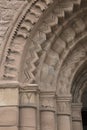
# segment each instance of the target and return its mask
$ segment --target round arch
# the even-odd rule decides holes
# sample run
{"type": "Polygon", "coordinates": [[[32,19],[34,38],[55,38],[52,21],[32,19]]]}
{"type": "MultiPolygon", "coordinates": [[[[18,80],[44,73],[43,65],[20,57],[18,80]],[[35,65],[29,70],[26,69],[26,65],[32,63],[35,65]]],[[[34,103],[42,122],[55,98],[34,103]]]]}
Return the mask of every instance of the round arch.
{"type": "MultiPolygon", "coordinates": [[[[10,37],[6,42],[6,46],[4,55],[4,59],[2,59],[1,68],[2,76],[1,74],[1,79],[5,79],[8,80],[12,79],[14,80],[18,80],[21,74],[18,73],[21,72],[20,69],[21,63],[23,67],[23,63],[21,59],[23,57],[25,57],[26,53],[27,51],[28,53],[28,48],[31,52],[33,49],[34,53],[35,54],[31,54],[33,58],[32,57],[30,67],[29,72],[30,73],[26,73],[26,69],[27,67],[25,67],[25,74],[29,83],[32,83],[35,79],[35,77],[33,73],[35,73],[35,68],[38,68],[34,65],[37,65],[38,63],[39,56],[43,48],[41,47],[45,45],[39,45],[45,42],[45,44],[49,41],[51,45],[51,42],[55,41],[55,37],[61,32],[60,30],[62,29],[61,26],[57,27],[57,23],[58,25],[61,18],[59,17],[66,17],[66,11],[70,12],[72,11],[74,7],[73,5],[79,5],[80,3],[80,1],[69,3],[68,0],[66,4],[61,2],[60,1],[61,7],[59,6],[58,5],[56,0],[56,2],[45,0],[47,1],[42,2],[36,1],[32,1],[25,5],[26,7],[23,11],[15,24],[14,28],[12,29],[10,37]],[[59,13],[57,9],[59,7],[61,9],[63,4],[67,5],[63,8],[63,11],[61,15],[59,13]],[[38,38],[40,39],[44,39],[38,44],[37,45],[38,40],[38,38]],[[32,38],[33,35],[36,39],[37,41],[34,41],[32,38]],[[26,43],[30,43],[30,48],[28,47],[29,45],[26,45],[26,43]],[[36,29],[37,30],[39,30],[36,34],[34,35],[36,29]],[[49,15],[50,13],[49,17],[50,18],[46,17],[48,13],[49,15]],[[41,22],[41,26],[38,29],[38,25],[40,25],[41,22]],[[54,28],[56,28],[54,32],[53,33],[54,28]],[[48,39],[51,35],[51,37],[48,41],[48,39]],[[27,41],[27,37],[29,37],[28,39],[27,41]],[[36,21],[40,20],[39,21],[39,22],[36,21]],[[55,35],[52,34],[54,33],[55,35]],[[19,53],[22,52],[24,53],[19,53]],[[45,21],[44,19],[45,17],[45,21]],[[36,22],[37,24],[35,24],[36,22]],[[21,47],[20,45],[21,43],[21,47]],[[29,78],[31,79],[28,79],[29,78]]],[[[50,46],[48,43],[46,51],[49,47],[50,49],[50,46]]],[[[28,65],[28,67],[29,67],[28,63],[26,61],[26,66],[28,65]]],[[[45,49],[43,50],[44,52],[45,50],[45,49]]],[[[23,59],[24,61],[24,58],[23,59]]],[[[29,58],[28,59],[29,61],[29,58]]]]}
{"type": "MultiPolygon", "coordinates": [[[[59,130],[65,130],[63,129],[71,130],[71,121],[75,123],[81,127],[81,115],[79,114],[79,119],[75,113],[77,112],[78,104],[74,110],[73,109],[72,100],[71,98],[73,94],[71,95],[72,84],[76,75],[81,67],[87,64],[87,43],[86,45],[87,37],[87,6],[81,4],[86,1],[84,0],[81,2],[80,0],[64,1],[43,0],[33,0],[28,3],[25,3],[24,8],[19,16],[18,16],[14,25],[8,33],[8,34],[3,51],[2,56],[5,56],[1,60],[1,64],[0,69],[1,73],[0,80],[2,84],[0,84],[1,88],[0,89],[2,93],[3,85],[6,89],[6,93],[4,90],[4,96],[7,92],[10,96],[11,94],[17,103],[12,104],[13,102],[9,103],[11,108],[11,104],[19,113],[16,114],[20,116],[20,124],[18,121],[17,123],[16,129],[19,125],[20,129],[27,127],[31,127],[35,129],[41,129],[42,130],[47,129],[54,130],[58,127],[59,130]],[[26,117],[27,113],[28,114],[29,119],[26,125],[26,117]],[[31,122],[30,115],[33,114],[32,119],[35,122],[31,122]],[[48,120],[49,115],[52,120],[48,120]],[[9,93],[9,85],[11,90],[9,93]],[[57,120],[58,122],[58,126],[57,125],[57,120]],[[72,114],[72,110],[74,114],[72,114]]],[[[74,125],[74,130],[77,130],[76,125],[74,125]]],[[[79,113],[81,112],[81,106],[78,112],[79,113]]],[[[75,86],[76,90],[80,88],[75,86]]]]}

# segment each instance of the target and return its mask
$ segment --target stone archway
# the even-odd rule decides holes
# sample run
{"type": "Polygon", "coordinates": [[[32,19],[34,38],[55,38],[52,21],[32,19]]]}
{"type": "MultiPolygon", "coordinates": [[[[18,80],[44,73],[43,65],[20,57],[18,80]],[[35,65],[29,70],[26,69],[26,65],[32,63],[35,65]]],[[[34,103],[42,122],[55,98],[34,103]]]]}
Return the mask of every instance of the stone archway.
{"type": "MultiPolygon", "coordinates": [[[[70,92],[72,87],[72,83],[75,76],[79,68],[85,64],[87,59],[87,46],[85,41],[87,40],[87,6],[82,3],[86,3],[85,0],[79,1],[81,0],[64,1],[60,1],[46,0],[42,1],[36,0],[30,2],[25,4],[25,9],[21,13],[15,22],[14,27],[12,25],[11,31],[8,35],[2,55],[0,69],[1,73],[0,78],[1,79],[0,84],[1,87],[0,90],[2,94],[1,97],[5,103],[1,104],[3,109],[8,109],[8,112],[12,112],[9,122],[7,118],[6,119],[8,122],[5,124],[6,121],[3,123],[4,127],[0,129],[23,130],[31,129],[34,130],[64,130],[64,129],[68,130],[72,130],[72,96],[70,92]],[[10,95],[8,100],[13,99],[9,102],[4,100],[7,97],[3,97],[7,93],[10,95]]],[[[79,88],[76,85],[75,89],[79,88]]]]}
{"type": "Polygon", "coordinates": [[[85,130],[86,128],[86,115],[85,117],[86,113],[86,108],[87,110],[86,105],[86,92],[87,88],[86,81],[87,75],[86,77],[87,68],[86,70],[87,60],[79,69],[76,74],[74,78],[71,91],[72,95],[72,104],[73,102],[72,107],[72,117],[73,125],[73,129],[77,129],[78,128],[82,130],[85,130]]]}
{"type": "Polygon", "coordinates": [[[87,117],[86,119],[87,115],[87,103],[86,105],[87,101],[86,97],[87,95],[87,88],[85,88],[81,95],[81,97],[78,97],[82,99],[78,101],[74,101],[74,103],[72,103],[72,125],[73,129],[87,130],[85,129],[87,129],[87,122],[86,124],[87,121],[87,117]]]}

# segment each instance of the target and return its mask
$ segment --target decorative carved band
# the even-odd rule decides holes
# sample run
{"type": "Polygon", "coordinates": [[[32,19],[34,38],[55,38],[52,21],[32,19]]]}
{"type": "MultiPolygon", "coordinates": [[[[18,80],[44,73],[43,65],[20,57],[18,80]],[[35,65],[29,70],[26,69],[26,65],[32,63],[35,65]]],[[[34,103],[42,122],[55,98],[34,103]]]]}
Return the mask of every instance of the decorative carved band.
{"type": "Polygon", "coordinates": [[[56,109],[56,102],[55,93],[53,92],[47,92],[49,93],[45,92],[41,92],[40,95],[40,103],[41,111],[44,110],[55,111],[56,109]]]}
{"type": "MultiPolygon", "coordinates": [[[[3,79],[14,79],[14,80],[18,78],[17,76],[18,68],[19,70],[20,59],[24,49],[27,39],[27,36],[28,38],[31,31],[39,19],[43,12],[44,11],[46,10],[53,1],[52,0],[50,1],[51,0],[46,0],[43,2],[39,0],[33,0],[29,2],[29,3],[23,12],[22,16],[21,16],[20,20],[18,19],[16,27],[14,27],[12,34],[13,34],[8,41],[8,43],[10,39],[10,44],[6,51],[7,51],[7,54],[5,58],[6,58],[4,62],[5,62],[4,70],[3,79]]],[[[34,58],[32,62],[33,63],[37,60],[36,59],[37,55],[35,52],[34,58]]],[[[33,68],[34,64],[32,66],[33,68]]],[[[34,68],[30,69],[32,70],[34,68]]],[[[32,74],[31,75],[32,77],[32,74]]]]}
{"type": "Polygon", "coordinates": [[[20,89],[20,99],[19,97],[20,101],[19,99],[20,105],[20,107],[37,107],[38,97],[38,91],[39,93],[37,86],[32,86],[34,85],[30,86],[26,85],[26,86],[20,89]]]}
{"type": "Polygon", "coordinates": [[[82,103],[73,103],[72,106],[72,120],[75,121],[82,121],[81,111],[82,107],[82,103]]]}
{"type": "MultiPolygon", "coordinates": [[[[10,41],[10,46],[8,47],[7,54],[5,58],[6,58],[4,62],[5,62],[4,70],[3,79],[11,79],[16,80],[18,77],[18,73],[20,66],[21,59],[22,57],[22,53],[19,53],[24,51],[24,48],[26,44],[27,36],[28,38],[33,28],[40,18],[45,10],[49,7],[49,5],[53,3],[53,0],[44,0],[43,2],[39,0],[31,0],[33,1],[29,1],[29,6],[27,6],[23,13],[21,17],[22,17],[21,20],[17,20],[19,21],[16,27],[15,32],[13,29],[13,33],[12,37],[9,38],[12,39],[7,41],[10,41]],[[21,47],[20,45],[21,43],[21,47]]],[[[52,31],[50,27],[51,25],[52,29],[58,23],[58,19],[61,15],[61,18],[63,13],[65,16],[65,11],[69,11],[69,12],[73,10],[73,5],[80,4],[81,1],[79,0],[74,1],[74,0],[72,2],[70,1],[65,1],[67,2],[62,1],[61,0],[59,4],[58,2],[58,7],[56,7],[56,9],[58,8],[58,10],[55,11],[54,11],[56,15],[53,14],[53,15],[51,14],[49,18],[44,21],[43,26],[44,27],[46,27],[43,32],[45,32],[47,34],[52,31]],[[47,21],[48,22],[50,26],[47,25],[47,21]],[[56,12],[56,11],[57,11],[57,15],[56,12]],[[55,18],[55,22],[54,20],[55,18]]],[[[31,62],[32,63],[31,66],[30,72],[25,73],[27,77],[30,81],[28,82],[31,83],[35,78],[33,73],[35,69],[35,64],[38,59],[37,50],[36,48],[35,54],[34,52],[33,58],[31,62]]]]}
{"type": "Polygon", "coordinates": [[[57,100],[57,111],[58,115],[71,115],[71,96],[67,96],[69,97],[58,97],[57,100]]]}

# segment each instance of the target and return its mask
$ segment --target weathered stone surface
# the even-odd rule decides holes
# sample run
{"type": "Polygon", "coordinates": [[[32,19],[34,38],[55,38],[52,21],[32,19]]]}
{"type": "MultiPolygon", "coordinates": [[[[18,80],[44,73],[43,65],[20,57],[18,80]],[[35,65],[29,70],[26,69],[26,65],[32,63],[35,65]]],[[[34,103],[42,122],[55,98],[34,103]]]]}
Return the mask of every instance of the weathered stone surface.
{"type": "Polygon", "coordinates": [[[53,130],[54,129],[55,130],[55,119],[54,112],[44,111],[42,111],[41,114],[41,129],[44,130],[53,130]]]}
{"type": "Polygon", "coordinates": [[[59,114],[58,119],[58,125],[59,123],[58,128],[60,130],[65,130],[63,129],[71,130],[71,121],[70,117],[63,115],[60,116],[59,114]]]}
{"type": "Polygon", "coordinates": [[[0,106],[7,106],[11,105],[9,106],[14,105],[18,105],[19,104],[19,100],[18,89],[16,88],[13,89],[7,88],[3,89],[0,89],[0,106]]]}
{"type": "Polygon", "coordinates": [[[82,126],[82,116],[81,112],[82,108],[82,104],[80,103],[73,103],[72,106],[72,125],[73,129],[77,130],[76,129],[82,130],[83,129],[82,126]]]}
{"type": "Polygon", "coordinates": [[[36,95],[34,93],[30,92],[22,92],[20,95],[20,105],[29,105],[30,103],[35,104],[36,104],[36,95]]]}
{"type": "Polygon", "coordinates": [[[28,107],[26,108],[21,108],[20,111],[20,126],[24,127],[23,126],[29,127],[36,128],[36,110],[37,109],[28,107]]]}
{"type": "Polygon", "coordinates": [[[0,126],[7,126],[5,127],[10,126],[17,126],[18,124],[18,108],[16,107],[0,107],[0,126]]]}
{"type": "Polygon", "coordinates": [[[1,0],[0,3],[0,46],[2,44],[2,40],[4,40],[4,37],[7,31],[10,26],[11,21],[12,23],[13,16],[15,16],[20,6],[23,4],[24,0],[1,0]]]}
{"type": "Polygon", "coordinates": [[[0,81],[5,82],[5,86],[0,86],[0,130],[63,130],[72,130],[71,122],[73,125],[74,130],[79,130],[82,128],[82,124],[81,115],[77,116],[75,115],[81,113],[81,110],[77,111],[76,108],[76,103],[75,105],[75,109],[71,109],[72,102],[71,98],[67,99],[67,95],[72,94],[72,99],[75,94],[74,102],[79,101],[75,98],[79,96],[79,100],[81,103],[81,96],[86,87],[83,86],[84,83],[87,87],[87,8],[86,0],[62,0],[56,1],[58,0],[0,0],[0,64],[0,81]],[[84,63],[86,67],[85,77],[83,72],[83,74],[79,79],[74,77],[78,75],[78,71],[82,73],[79,67],[84,68],[84,63]],[[16,86],[13,82],[10,84],[11,80],[17,82],[19,86],[16,86]],[[33,85],[37,85],[37,89],[30,89],[33,85]],[[77,83],[73,85],[73,79],[77,83]],[[20,8],[25,4],[24,8],[20,8]],[[16,19],[15,16],[20,16],[16,19]],[[75,90],[71,91],[72,87],[75,90]],[[9,85],[6,84],[9,81],[9,85]],[[79,6],[80,2],[82,4],[79,6]],[[78,79],[79,82],[77,86],[78,79]],[[27,2],[24,4],[25,1],[27,2]]]}
{"type": "Polygon", "coordinates": [[[0,127],[0,130],[18,130],[18,128],[14,126],[12,127],[0,127]]]}
{"type": "Polygon", "coordinates": [[[28,127],[20,127],[20,130],[36,130],[36,128],[28,127]]]}

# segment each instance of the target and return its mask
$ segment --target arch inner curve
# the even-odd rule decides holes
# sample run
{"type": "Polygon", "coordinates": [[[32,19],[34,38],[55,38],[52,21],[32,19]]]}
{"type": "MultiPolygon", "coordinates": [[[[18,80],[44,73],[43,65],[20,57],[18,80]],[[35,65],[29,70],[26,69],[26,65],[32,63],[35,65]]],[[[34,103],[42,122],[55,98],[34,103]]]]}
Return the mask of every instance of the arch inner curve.
{"type": "Polygon", "coordinates": [[[81,111],[83,106],[81,100],[83,103],[84,97],[84,91],[86,87],[87,73],[86,67],[87,65],[87,0],[68,0],[64,1],[62,0],[58,1],[48,0],[32,0],[25,3],[25,8],[19,14],[11,29],[7,34],[3,49],[3,52],[1,56],[0,73],[0,97],[1,101],[0,104],[1,108],[0,110],[3,111],[5,119],[4,123],[0,122],[0,129],[19,130],[17,129],[24,130],[30,129],[35,130],[69,130],[78,130],[83,129],[81,111]]]}

